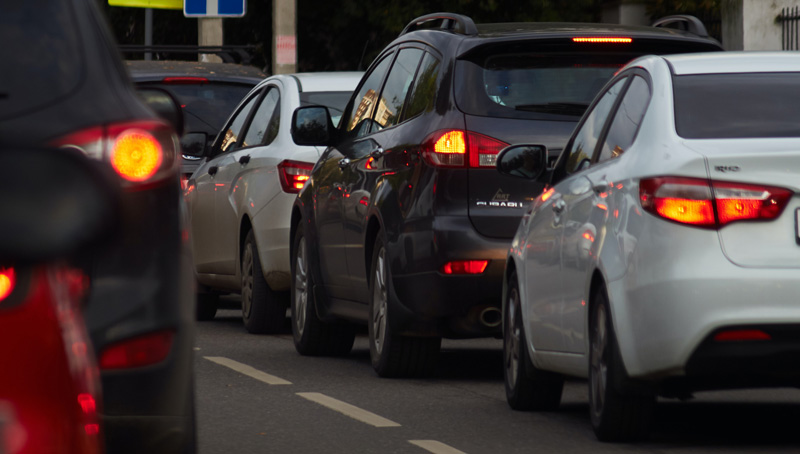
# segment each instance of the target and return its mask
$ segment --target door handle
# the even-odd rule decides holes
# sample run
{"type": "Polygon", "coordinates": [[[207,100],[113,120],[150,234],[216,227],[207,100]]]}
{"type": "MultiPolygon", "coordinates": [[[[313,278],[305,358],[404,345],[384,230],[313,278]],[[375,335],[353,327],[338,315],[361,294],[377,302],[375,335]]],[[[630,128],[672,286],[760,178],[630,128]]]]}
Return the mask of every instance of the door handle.
{"type": "Polygon", "coordinates": [[[217,167],[219,166],[212,166],[208,168],[208,174],[212,176],[216,174],[219,168],[217,167]]]}
{"type": "Polygon", "coordinates": [[[566,203],[563,199],[559,199],[553,203],[552,208],[553,211],[558,214],[562,213],[566,207],[566,203]]]}
{"type": "Polygon", "coordinates": [[[379,146],[373,150],[370,154],[370,155],[373,159],[377,159],[381,157],[385,154],[385,150],[381,147],[379,146]]]}
{"type": "Polygon", "coordinates": [[[342,170],[343,170],[350,165],[350,159],[346,158],[342,158],[342,159],[338,161],[338,165],[341,171],[342,170]]]}
{"type": "Polygon", "coordinates": [[[250,155],[245,155],[240,157],[239,162],[240,164],[245,165],[249,163],[250,161],[250,155]]]}
{"type": "Polygon", "coordinates": [[[602,181],[598,183],[593,185],[593,190],[596,194],[600,194],[608,191],[609,187],[609,185],[607,181],[602,181]]]}

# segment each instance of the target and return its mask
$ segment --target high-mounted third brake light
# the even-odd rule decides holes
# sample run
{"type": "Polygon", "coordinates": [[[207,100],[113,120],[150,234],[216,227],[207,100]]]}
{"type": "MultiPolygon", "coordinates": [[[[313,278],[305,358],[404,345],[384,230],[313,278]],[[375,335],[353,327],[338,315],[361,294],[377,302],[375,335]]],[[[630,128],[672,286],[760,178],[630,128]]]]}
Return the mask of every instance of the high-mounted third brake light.
{"type": "Polygon", "coordinates": [[[497,154],[509,144],[487,136],[470,131],[456,130],[435,131],[422,144],[422,154],[428,163],[436,167],[458,168],[462,167],[477,168],[494,168],[497,154]]]}
{"type": "Polygon", "coordinates": [[[572,37],[573,42],[580,43],[608,43],[625,44],[632,43],[632,38],[628,37],[572,37]]]}
{"type": "Polygon", "coordinates": [[[204,77],[192,77],[185,76],[181,77],[166,77],[162,79],[162,83],[166,84],[175,85],[184,85],[203,84],[208,83],[208,79],[204,77]]]}
{"type": "Polygon", "coordinates": [[[640,180],[640,200],[643,208],[653,214],[676,222],[709,228],[719,228],[732,222],[746,220],[760,221],[775,219],[781,214],[792,194],[789,190],[768,186],[716,181],[701,179],[677,177],[660,177],[640,180]]]}
{"type": "Polygon", "coordinates": [[[287,193],[299,193],[305,183],[309,179],[313,168],[313,164],[305,162],[285,160],[278,164],[278,168],[280,176],[280,182],[283,191],[287,193]]]}
{"type": "Polygon", "coordinates": [[[16,284],[16,274],[14,268],[0,268],[0,301],[2,301],[8,297],[12,292],[16,284]]]}

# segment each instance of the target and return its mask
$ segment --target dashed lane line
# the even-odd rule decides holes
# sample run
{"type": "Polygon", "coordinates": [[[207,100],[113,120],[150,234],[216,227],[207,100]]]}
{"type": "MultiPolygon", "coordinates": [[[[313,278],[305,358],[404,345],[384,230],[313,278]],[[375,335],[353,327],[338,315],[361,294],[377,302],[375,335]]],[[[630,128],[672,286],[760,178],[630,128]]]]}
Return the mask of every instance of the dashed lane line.
{"type": "Polygon", "coordinates": [[[429,452],[435,454],[467,454],[461,451],[443,443],[433,440],[409,440],[409,444],[410,443],[428,451],[429,452]]]}
{"type": "Polygon", "coordinates": [[[320,393],[310,392],[304,393],[297,393],[297,395],[311,401],[343,414],[354,419],[376,427],[400,427],[400,424],[387,419],[365,410],[359,408],[345,402],[333,398],[320,393]]]}
{"type": "Polygon", "coordinates": [[[278,377],[265,373],[245,364],[223,357],[212,357],[206,356],[205,359],[226,367],[255,379],[271,385],[290,385],[293,383],[278,377]]]}

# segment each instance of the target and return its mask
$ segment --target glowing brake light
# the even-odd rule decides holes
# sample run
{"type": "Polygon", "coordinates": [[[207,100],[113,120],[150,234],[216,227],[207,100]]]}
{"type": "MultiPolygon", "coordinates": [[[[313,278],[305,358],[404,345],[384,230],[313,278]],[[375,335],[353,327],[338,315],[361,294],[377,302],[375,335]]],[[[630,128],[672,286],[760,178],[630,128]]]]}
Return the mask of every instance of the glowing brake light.
{"type": "Polygon", "coordinates": [[[573,37],[572,40],[577,43],[616,43],[623,44],[632,43],[632,38],[628,37],[573,37]]]}
{"type": "Polygon", "coordinates": [[[640,183],[640,200],[643,208],[651,213],[676,222],[703,227],[719,228],[731,222],[747,220],[768,220],[777,218],[783,210],[792,194],[789,190],[774,187],[739,183],[712,181],[702,179],[675,177],[644,178],[640,183]]]}
{"type": "Polygon", "coordinates": [[[79,151],[91,158],[108,162],[128,186],[159,181],[173,175],[177,169],[178,141],[171,127],[159,120],[144,120],[93,127],[81,130],[55,140],[51,145],[79,151]]]}
{"type": "Polygon", "coordinates": [[[299,193],[304,186],[305,182],[309,180],[313,167],[313,163],[285,160],[277,165],[279,171],[282,190],[287,193],[299,193]]]}
{"type": "Polygon", "coordinates": [[[208,79],[204,77],[181,76],[179,77],[166,77],[162,79],[162,83],[170,85],[184,85],[203,84],[208,83],[208,79]]]}
{"type": "Polygon", "coordinates": [[[163,157],[163,151],[158,141],[147,131],[132,129],[124,132],[116,138],[111,150],[110,159],[112,166],[119,175],[130,181],[143,181],[153,176],[160,167],[163,157]]]}
{"type": "Polygon", "coordinates": [[[13,291],[16,284],[16,273],[14,268],[0,268],[0,301],[1,301],[8,297],[13,291]]]}
{"type": "Polygon", "coordinates": [[[450,275],[455,274],[480,274],[484,272],[489,262],[488,260],[463,260],[459,261],[454,261],[448,262],[442,266],[440,271],[444,274],[450,275]]]}
{"type": "Polygon", "coordinates": [[[436,131],[423,141],[422,153],[427,162],[436,167],[450,167],[491,168],[495,166],[497,154],[509,144],[487,136],[470,131],[456,130],[436,131]]]}

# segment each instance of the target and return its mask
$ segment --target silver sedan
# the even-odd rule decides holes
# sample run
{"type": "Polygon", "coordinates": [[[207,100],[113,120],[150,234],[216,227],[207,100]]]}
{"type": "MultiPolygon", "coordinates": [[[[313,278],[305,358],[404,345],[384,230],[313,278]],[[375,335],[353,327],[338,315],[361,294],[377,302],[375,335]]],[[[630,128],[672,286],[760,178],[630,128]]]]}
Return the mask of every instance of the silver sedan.
{"type": "Polygon", "coordinates": [[[800,377],[800,55],[789,53],[725,53],[643,57],[628,64],[602,89],[578,125],[553,168],[545,168],[546,149],[539,145],[516,145],[503,150],[496,163],[500,172],[551,184],[523,217],[507,257],[503,307],[506,391],[510,407],[521,410],[552,410],[558,408],[565,375],[588,378],[591,420],[598,439],[606,441],[632,440],[646,437],[657,396],[684,398],[699,390],[799,385],[800,377]]]}

